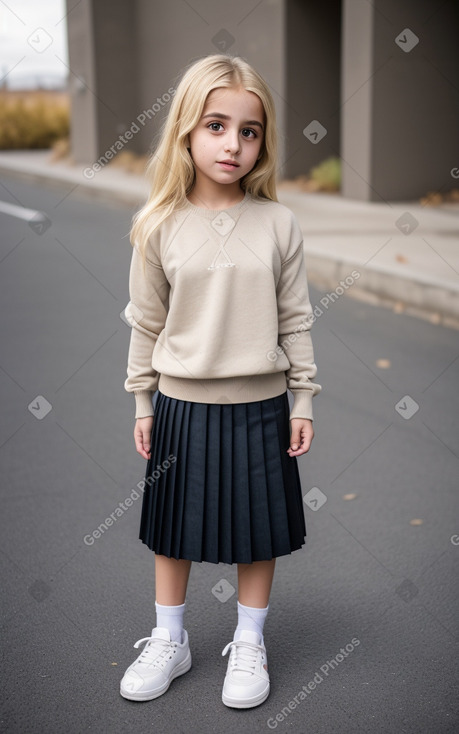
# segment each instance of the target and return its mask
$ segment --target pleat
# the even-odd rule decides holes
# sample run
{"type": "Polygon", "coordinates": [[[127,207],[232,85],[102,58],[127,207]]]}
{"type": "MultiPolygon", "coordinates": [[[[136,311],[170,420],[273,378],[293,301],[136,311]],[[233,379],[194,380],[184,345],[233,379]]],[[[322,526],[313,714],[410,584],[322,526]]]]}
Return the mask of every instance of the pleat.
{"type": "Polygon", "coordinates": [[[271,558],[272,548],[271,521],[268,497],[268,475],[270,467],[266,463],[269,459],[269,447],[266,443],[266,427],[263,421],[263,411],[261,402],[247,404],[248,416],[247,430],[250,449],[249,480],[250,514],[250,536],[258,539],[257,544],[252,544],[250,551],[250,562],[259,555],[266,559],[271,558]]]}
{"type": "Polygon", "coordinates": [[[247,404],[242,403],[232,405],[233,427],[233,465],[234,469],[230,488],[232,499],[232,534],[234,553],[242,562],[251,555],[250,512],[250,496],[249,457],[248,432],[245,428],[247,424],[247,404]]]}
{"type": "Polygon", "coordinates": [[[163,519],[163,515],[165,496],[165,477],[161,472],[159,477],[154,473],[160,471],[158,467],[164,460],[168,454],[167,445],[165,447],[166,432],[169,421],[169,414],[174,407],[166,401],[162,408],[161,415],[159,419],[162,430],[157,431],[157,452],[151,454],[151,466],[149,474],[152,480],[152,491],[154,506],[153,520],[150,532],[156,535],[164,528],[163,519]]]}
{"type": "MultiPolygon", "coordinates": [[[[279,460],[285,491],[282,498],[285,504],[286,525],[289,529],[290,545],[290,552],[299,549],[304,543],[306,532],[301,486],[297,458],[288,456],[287,451],[290,444],[290,425],[289,416],[290,410],[286,392],[282,399],[274,401],[273,408],[275,412],[278,435],[277,443],[280,447],[279,460]]],[[[278,539],[278,549],[285,546],[286,533],[280,532],[278,539]],[[284,540],[284,546],[281,545],[284,540]]],[[[276,554],[284,555],[286,551],[277,549],[276,554]]],[[[275,526],[279,530],[279,523],[275,526]]]]}
{"type": "Polygon", "coordinates": [[[270,550],[272,558],[290,551],[288,518],[285,492],[278,489],[284,489],[284,478],[282,468],[282,452],[288,448],[289,440],[285,441],[285,436],[280,429],[278,418],[279,407],[275,401],[262,404],[262,413],[261,420],[266,447],[270,447],[265,456],[266,478],[266,504],[269,521],[270,537],[270,550]]]}
{"type": "Polygon", "coordinates": [[[176,462],[170,463],[169,455],[172,459],[173,446],[177,441],[177,436],[179,435],[180,419],[183,409],[180,403],[172,402],[168,407],[169,412],[163,428],[162,462],[157,468],[165,473],[161,475],[159,495],[161,499],[160,505],[161,511],[156,518],[161,532],[162,546],[164,554],[170,556],[172,546],[174,530],[174,521],[176,514],[176,509],[180,504],[180,487],[176,480],[176,462]]]}
{"type": "MultiPolygon", "coordinates": [[[[220,463],[219,482],[222,489],[220,494],[218,524],[219,531],[218,536],[218,557],[222,559],[233,558],[233,549],[237,549],[237,544],[234,544],[232,536],[234,523],[233,502],[233,455],[235,454],[233,430],[234,416],[234,405],[226,405],[220,412],[220,428],[221,432],[220,447],[220,463]]],[[[229,562],[228,559],[221,562],[229,562]]]]}
{"type": "Polygon", "coordinates": [[[143,499],[139,537],[152,551],[169,557],[216,563],[250,563],[290,553],[303,545],[306,533],[297,460],[287,455],[290,434],[288,393],[270,399],[251,403],[221,404],[196,403],[173,399],[158,392],[152,435],[152,454],[146,468],[146,486],[143,499]]]}
{"type": "Polygon", "coordinates": [[[171,521],[172,526],[170,547],[165,549],[165,554],[171,557],[180,558],[180,546],[182,534],[182,529],[185,505],[186,464],[187,458],[186,454],[181,451],[183,437],[186,441],[183,445],[187,446],[186,439],[188,430],[189,414],[190,404],[182,401],[177,401],[175,415],[176,419],[174,423],[172,435],[171,452],[175,460],[173,465],[174,469],[168,479],[169,492],[172,489],[174,496],[173,510],[174,509],[171,521]]]}
{"type": "Polygon", "coordinates": [[[200,403],[190,403],[190,411],[189,426],[185,444],[187,453],[185,470],[186,474],[185,505],[183,517],[181,551],[182,557],[190,556],[200,561],[202,557],[203,530],[205,521],[205,516],[206,466],[208,447],[207,426],[208,406],[200,403]]]}
{"type": "Polygon", "coordinates": [[[219,495],[225,493],[225,488],[220,484],[225,480],[221,475],[221,458],[222,440],[220,420],[222,405],[209,406],[207,423],[206,432],[206,461],[204,483],[204,520],[202,534],[202,558],[206,558],[213,562],[218,562],[219,532],[219,495]]]}

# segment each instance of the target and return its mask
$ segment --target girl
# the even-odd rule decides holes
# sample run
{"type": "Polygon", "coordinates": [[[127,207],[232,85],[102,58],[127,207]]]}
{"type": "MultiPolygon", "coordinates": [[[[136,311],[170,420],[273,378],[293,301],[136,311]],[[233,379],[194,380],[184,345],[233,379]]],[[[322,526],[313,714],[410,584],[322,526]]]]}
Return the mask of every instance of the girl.
{"type": "Polygon", "coordinates": [[[309,299],[301,230],[292,212],[278,202],[276,194],[277,140],[274,103],[267,84],[243,58],[218,54],[202,58],[189,67],[180,81],[147,172],[151,179],[151,197],[134,218],[131,236],[133,248],[129,282],[130,300],[125,313],[132,327],[125,390],[134,393],[136,404],[134,438],[137,451],[147,462],[139,539],[155,553],[156,623],[151,635],[136,642],[134,648],[145,642],[144,650],[126,672],[121,683],[120,695],[132,700],[150,700],[166,692],[173,679],[191,669],[191,658],[187,631],[182,626],[191,561],[238,564],[238,623],[233,637],[221,654],[230,653],[222,694],[223,704],[241,709],[259,705],[268,697],[270,687],[263,627],[267,613],[276,557],[290,553],[304,545],[306,532],[297,457],[309,451],[313,435],[312,398],[323,388],[312,381],[317,373],[310,335],[312,310],[309,299]],[[290,412],[287,387],[295,398],[290,412]]]}

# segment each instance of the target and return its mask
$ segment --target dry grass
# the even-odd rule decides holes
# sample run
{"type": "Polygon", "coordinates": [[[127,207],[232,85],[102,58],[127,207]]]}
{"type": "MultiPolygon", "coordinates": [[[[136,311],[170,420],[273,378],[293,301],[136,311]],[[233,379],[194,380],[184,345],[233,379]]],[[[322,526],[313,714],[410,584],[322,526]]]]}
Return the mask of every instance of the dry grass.
{"type": "Polygon", "coordinates": [[[10,91],[0,90],[0,149],[6,150],[19,149],[47,149],[58,139],[67,137],[69,133],[69,97],[67,93],[47,91],[10,91]]]}
{"type": "Polygon", "coordinates": [[[298,175],[295,179],[282,181],[278,188],[299,190],[312,193],[316,192],[339,193],[341,185],[341,160],[337,157],[329,157],[316,166],[310,169],[309,174],[298,175]]]}
{"type": "Polygon", "coordinates": [[[424,206],[439,206],[445,203],[450,204],[459,204],[459,189],[452,189],[446,192],[431,191],[427,193],[424,197],[420,198],[420,203],[424,206]]]}

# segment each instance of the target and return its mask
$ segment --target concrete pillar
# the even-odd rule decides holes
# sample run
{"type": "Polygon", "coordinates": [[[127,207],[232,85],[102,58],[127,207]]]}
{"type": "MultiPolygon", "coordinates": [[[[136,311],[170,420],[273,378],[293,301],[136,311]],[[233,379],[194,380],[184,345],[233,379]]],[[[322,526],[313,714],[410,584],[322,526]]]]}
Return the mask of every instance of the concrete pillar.
{"type": "MultiPolygon", "coordinates": [[[[137,88],[138,76],[136,26],[135,17],[136,3],[129,3],[124,0],[87,0],[83,3],[67,0],[69,52],[69,64],[71,69],[72,125],[72,152],[77,162],[93,162],[114,144],[132,125],[138,113],[137,88]]],[[[140,149],[135,136],[123,143],[123,149],[140,149]]]]}
{"type": "Polygon", "coordinates": [[[371,193],[371,152],[372,132],[371,95],[372,89],[371,78],[373,71],[373,35],[374,5],[366,0],[343,0],[342,35],[341,92],[341,115],[340,148],[342,175],[341,193],[346,197],[369,201],[373,199],[371,193]]]}
{"type": "Polygon", "coordinates": [[[84,3],[77,3],[73,10],[74,0],[67,0],[67,22],[69,65],[69,83],[71,99],[71,114],[70,118],[72,155],[77,162],[91,162],[97,158],[98,145],[97,136],[97,99],[95,93],[95,55],[94,51],[92,5],[91,0],[84,3]]]}

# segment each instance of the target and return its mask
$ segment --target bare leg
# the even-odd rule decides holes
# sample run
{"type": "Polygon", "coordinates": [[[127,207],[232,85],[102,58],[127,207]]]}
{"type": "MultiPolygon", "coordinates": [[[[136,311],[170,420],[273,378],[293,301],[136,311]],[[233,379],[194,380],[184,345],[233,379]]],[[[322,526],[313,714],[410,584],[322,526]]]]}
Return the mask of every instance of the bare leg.
{"type": "Polygon", "coordinates": [[[192,562],[188,560],[171,558],[161,555],[155,554],[155,571],[156,601],[160,604],[170,606],[182,605],[185,602],[188,580],[192,562]]]}
{"type": "Polygon", "coordinates": [[[259,561],[248,564],[238,563],[238,600],[241,604],[258,608],[265,608],[268,604],[274,574],[276,557],[268,561],[259,561]]]}

